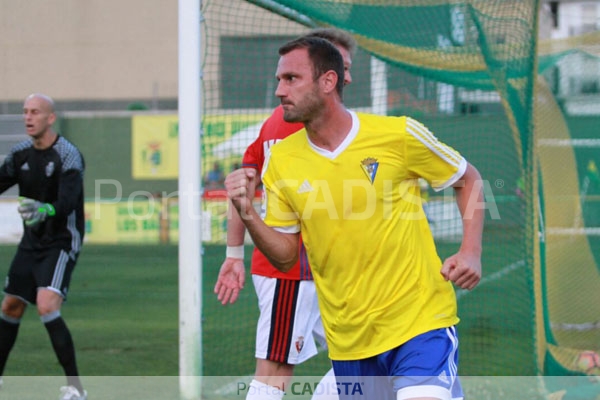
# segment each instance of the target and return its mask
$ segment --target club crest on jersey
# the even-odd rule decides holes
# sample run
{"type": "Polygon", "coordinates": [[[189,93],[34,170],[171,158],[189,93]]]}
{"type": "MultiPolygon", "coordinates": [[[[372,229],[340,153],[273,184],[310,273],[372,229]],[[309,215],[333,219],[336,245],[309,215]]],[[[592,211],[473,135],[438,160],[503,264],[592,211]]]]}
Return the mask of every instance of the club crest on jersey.
{"type": "Polygon", "coordinates": [[[297,341],[295,343],[295,347],[298,353],[300,353],[304,345],[304,338],[303,336],[299,336],[297,341]]]}
{"type": "Polygon", "coordinates": [[[52,175],[55,169],[55,165],[54,162],[50,162],[46,165],[45,172],[47,177],[53,176],[52,175]]]}
{"type": "Polygon", "coordinates": [[[377,171],[379,164],[379,163],[376,158],[369,157],[361,161],[361,166],[363,170],[367,176],[372,185],[373,181],[374,182],[377,171]]]}

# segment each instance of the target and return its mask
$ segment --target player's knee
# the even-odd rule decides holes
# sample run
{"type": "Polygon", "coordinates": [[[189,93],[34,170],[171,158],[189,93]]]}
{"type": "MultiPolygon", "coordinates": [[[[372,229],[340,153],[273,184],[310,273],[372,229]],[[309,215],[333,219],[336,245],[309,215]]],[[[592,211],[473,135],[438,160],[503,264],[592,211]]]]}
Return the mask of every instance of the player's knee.
{"type": "Polygon", "coordinates": [[[60,312],[60,304],[55,301],[51,299],[42,299],[38,297],[36,305],[37,305],[38,315],[42,316],[47,315],[51,315],[57,312],[60,312]]]}
{"type": "Polygon", "coordinates": [[[53,315],[57,312],[59,312],[59,311],[55,306],[54,304],[48,303],[44,303],[40,304],[37,304],[38,315],[42,317],[43,316],[53,315]]]}
{"type": "Polygon", "coordinates": [[[261,359],[257,359],[257,363],[256,367],[255,376],[262,376],[266,377],[277,376],[289,376],[293,375],[294,365],[286,363],[271,360],[261,359]]]}
{"type": "Polygon", "coordinates": [[[53,291],[44,289],[38,291],[36,302],[38,313],[41,316],[50,314],[59,311],[61,307],[62,303],[62,297],[57,293],[53,291]]]}
{"type": "Polygon", "coordinates": [[[11,318],[16,319],[20,319],[25,311],[26,303],[19,299],[15,297],[6,295],[3,300],[1,309],[3,314],[11,318]]]}

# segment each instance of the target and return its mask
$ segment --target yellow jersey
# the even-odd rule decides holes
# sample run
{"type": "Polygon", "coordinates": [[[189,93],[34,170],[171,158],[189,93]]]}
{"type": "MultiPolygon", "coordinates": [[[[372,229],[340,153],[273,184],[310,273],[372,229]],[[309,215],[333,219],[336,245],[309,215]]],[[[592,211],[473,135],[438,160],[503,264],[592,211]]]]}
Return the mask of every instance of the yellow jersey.
{"type": "Polygon", "coordinates": [[[353,126],[343,143],[333,152],[319,148],[310,141],[304,129],[274,145],[263,169],[263,182],[265,186],[264,214],[267,225],[284,232],[301,232],[312,267],[329,348],[329,355],[332,360],[357,360],[377,355],[400,345],[419,334],[458,323],[456,299],[452,284],[444,279],[440,272],[442,263],[436,251],[433,238],[421,204],[419,178],[425,178],[436,191],[453,185],[465,173],[467,162],[457,151],[439,141],[424,125],[409,117],[387,117],[352,112],[353,126]]]}

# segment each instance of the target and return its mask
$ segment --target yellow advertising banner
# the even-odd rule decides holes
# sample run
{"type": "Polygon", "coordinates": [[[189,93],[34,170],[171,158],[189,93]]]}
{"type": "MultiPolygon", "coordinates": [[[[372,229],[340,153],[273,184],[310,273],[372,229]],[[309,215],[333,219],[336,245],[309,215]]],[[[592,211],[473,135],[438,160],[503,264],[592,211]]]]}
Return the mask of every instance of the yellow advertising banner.
{"type": "Polygon", "coordinates": [[[177,179],[178,175],[178,115],[158,115],[156,116],[132,116],[132,174],[134,179],[177,179]]]}
{"type": "MultiPolygon", "coordinates": [[[[146,201],[123,201],[119,202],[101,201],[85,201],[85,239],[86,243],[103,244],[116,244],[135,243],[144,244],[177,243],[179,238],[179,207],[176,199],[150,199],[146,201]]],[[[226,235],[224,228],[227,209],[226,199],[217,201],[203,202],[202,215],[190,215],[190,218],[201,219],[202,241],[210,243],[225,243],[226,235]]]]}
{"type": "Polygon", "coordinates": [[[85,207],[86,231],[85,238],[87,242],[107,244],[130,243],[159,243],[160,208],[155,202],[86,202],[85,207]]]}
{"type": "MultiPolygon", "coordinates": [[[[132,174],[134,179],[146,180],[177,179],[178,175],[178,115],[164,115],[152,116],[138,115],[132,117],[132,174]]],[[[249,144],[257,137],[262,122],[269,114],[238,115],[230,114],[221,115],[205,115],[202,122],[204,135],[202,139],[203,157],[203,170],[207,171],[212,168],[214,162],[218,161],[225,170],[231,170],[234,163],[241,161],[241,157],[249,144]]]]}

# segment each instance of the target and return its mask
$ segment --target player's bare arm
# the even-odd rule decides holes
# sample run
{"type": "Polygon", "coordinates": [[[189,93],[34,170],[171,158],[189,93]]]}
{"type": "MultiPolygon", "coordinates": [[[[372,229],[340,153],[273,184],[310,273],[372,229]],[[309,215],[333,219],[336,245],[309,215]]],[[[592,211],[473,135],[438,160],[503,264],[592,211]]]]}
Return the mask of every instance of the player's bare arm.
{"type": "Polygon", "coordinates": [[[225,185],[227,194],[233,205],[240,215],[242,220],[254,242],[255,246],[265,255],[273,266],[283,272],[287,272],[293,267],[297,260],[299,250],[298,246],[299,234],[290,234],[279,232],[272,228],[266,225],[257,213],[252,204],[252,198],[253,196],[251,188],[256,186],[257,176],[257,171],[250,169],[239,169],[228,175],[225,181],[225,185]]]}
{"type": "MultiPolygon", "coordinates": [[[[218,299],[223,305],[233,303],[237,300],[240,290],[245,286],[245,269],[243,255],[243,250],[239,255],[233,254],[228,253],[220,269],[214,291],[218,299]]],[[[235,249],[244,245],[245,227],[239,215],[229,200],[227,230],[227,247],[235,249]]]]}
{"type": "Polygon", "coordinates": [[[480,281],[482,272],[481,261],[483,227],[484,219],[484,210],[482,206],[484,199],[480,173],[469,163],[464,175],[455,186],[456,201],[463,219],[463,238],[459,251],[445,260],[441,272],[444,277],[463,289],[473,289],[480,281]]]}
{"type": "MultiPolygon", "coordinates": [[[[218,299],[223,305],[232,304],[238,299],[239,293],[245,284],[245,269],[243,255],[243,248],[244,244],[245,226],[240,216],[230,201],[228,201],[227,240],[228,251],[226,257],[220,269],[214,291],[218,299]],[[229,249],[237,249],[242,248],[241,254],[230,254],[229,249]]],[[[250,193],[253,199],[256,190],[257,182],[253,182],[255,183],[250,185],[250,193]]]]}
{"type": "Polygon", "coordinates": [[[224,261],[220,269],[216,283],[214,288],[214,292],[217,296],[218,301],[224,305],[228,304],[232,304],[238,299],[240,290],[245,286],[245,268],[243,259],[233,258],[227,257],[224,261]]]}

